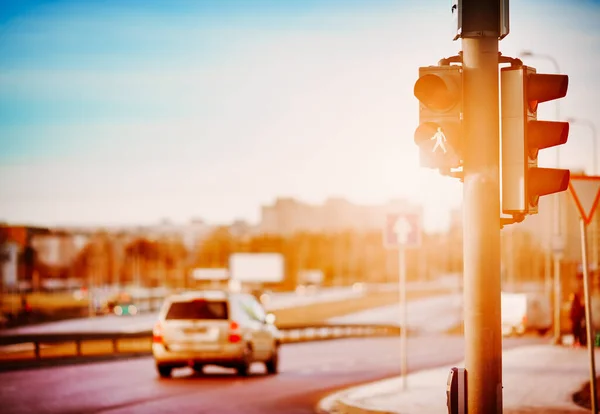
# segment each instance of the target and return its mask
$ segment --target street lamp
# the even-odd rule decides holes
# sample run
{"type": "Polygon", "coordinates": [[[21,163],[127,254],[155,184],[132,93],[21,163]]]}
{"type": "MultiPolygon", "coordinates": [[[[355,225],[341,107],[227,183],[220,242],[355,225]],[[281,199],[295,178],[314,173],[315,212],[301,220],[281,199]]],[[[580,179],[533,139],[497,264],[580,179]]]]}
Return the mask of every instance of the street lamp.
{"type": "Polygon", "coordinates": [[[587,119],[583,119],[570,117],[565,120],[571,124],[578,124],[588,126],[592,133],[593,155],[593,166],[592,175],[598,175],[597,150],[597,131],[594,123],[587,119]]]}
{"type": "MultiPolygon", "coordinates": [[[[554,270],[554,343],[558,344],[562,344],[561,323],[561,274],[560,263],[564,245],[561,232],[560,194],[553,195],[553,214],[551,215],[553,223],[553,237],[548,250],[546,257],[545,275],[546,287],[548,288],[550,277],[550,270],[551,255],[553,256],[554,270]]],[[[536,54],[529,50],[522,50],[519,55],[522,58],[539,58],[548,60],[554,65],[555,73],[560,74],[560,69],[558,63],[552,56],[544,54],[536,54]]],[[[560,100],[556,100],[556,121],[560,121],[560,100]]],[[[557,147],[556,154],[556,168],[560,168],[560,147],[557,147]]]]}

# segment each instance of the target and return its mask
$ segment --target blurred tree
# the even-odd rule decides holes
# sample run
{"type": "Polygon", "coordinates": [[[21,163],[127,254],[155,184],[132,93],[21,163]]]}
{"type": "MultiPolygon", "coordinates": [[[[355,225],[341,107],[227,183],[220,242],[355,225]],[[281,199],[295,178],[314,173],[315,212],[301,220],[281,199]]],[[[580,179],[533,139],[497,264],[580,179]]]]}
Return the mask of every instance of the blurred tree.
{"type": "Polygon", "coordinates": [[[250,252],[259,253],[283,253],[284,247],[287,240],[283,237],[278,235],[270,234],[263,234],[253,237],[249,242],[249,248],[250,252]]]}
{"type": "Polygon", "coordinates": [[[129,243],[125,248],[125,261],[127,268],[127,275],[126,280],[138,286],[153,285],[156,279],[155,270],[155,265],[159,256],[156,242],[147,239],[143,237],[138,237],[129,243]]]}
{"type": "Polygon", "coordinates": [[[187,263],[188,251],[182,239],[179,236],[174,235],[162,239],[156,244],[158,251],[158,257],[164,274],[163,283],[169,286],[177,286],[181,287],[185,286],[185,278],[188,273],[187,263]]]}
{"type": "Polygon", "coordinates": [[[194,267],[211,268],[224,268],[228,267],[229,256],[233,252],[235,241],[229,230],[226,226],[221,226],[216,229],[202,242],[197,246],[194,261],[194,267]]]}

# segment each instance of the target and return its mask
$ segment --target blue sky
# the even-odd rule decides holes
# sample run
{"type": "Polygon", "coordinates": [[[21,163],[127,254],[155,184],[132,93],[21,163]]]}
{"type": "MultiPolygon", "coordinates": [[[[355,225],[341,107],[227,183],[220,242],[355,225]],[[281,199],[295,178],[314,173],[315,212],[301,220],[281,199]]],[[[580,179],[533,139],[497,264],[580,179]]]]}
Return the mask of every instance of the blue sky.
{"type": "MultiPolygon", "coordinates": [[[[317,204],[329,196],[342,196],[358,203],[372,204],[403,196],[425,205],[427,228],[445,227],[448,208],[459,205],[462,195],[460,183],[420,168],[412,134],[418,122],[417,102],[411,93],[419,68],[460,51],[460,41],[452,41],[451,0],[393,1],[389,0],[219,1],[0,1],[0,220],[44,224],[93,223],[153,223],[164,217],[181,222],[197,216],[212,222],[228,222],[237,218],[258,221],[261,206],[279,196],[292,196],[317,204]]],[[[515,56],[523,49],[553,56],[570,79],[568,96],[560,101],[561,115],[593,120],[600,131],[600,3],[591,1],[511,1],[511,33],[499,44],[504,55],[515,56]]],[[[569,141],[560,151],[564,167],[591,169],[591,133],[584,125],[572,125],[569,141]]],[[[553,72],[553,65],[545,58],[529,58],[524,61],[542,72],[553,72]]],[[[554,102],[540,105],[540,118],[554,118],[554,102]]],[[[553,165],[554,150],[544,150],[540,157],[541,164],[553,165]]]]}

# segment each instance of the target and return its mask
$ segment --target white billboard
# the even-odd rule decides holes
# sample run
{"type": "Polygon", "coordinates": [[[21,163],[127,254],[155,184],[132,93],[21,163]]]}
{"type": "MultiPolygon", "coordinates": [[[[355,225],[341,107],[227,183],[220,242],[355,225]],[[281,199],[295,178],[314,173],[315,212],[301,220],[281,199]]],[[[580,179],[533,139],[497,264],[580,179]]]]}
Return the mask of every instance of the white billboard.
{"type": "Polygon", "coordinates": [[[281,282],[284,278],[284,259],[282,255],[277,253],[233,253],[229,259],[229,270],[231,279],[243,282],[281,282]]]}
{"type": "Polygon", "coordinates": [[[195,280],[227,280],[229,277],[229,271],[225,268],[196,268],[192,270],[192,278],[195,280]]]}

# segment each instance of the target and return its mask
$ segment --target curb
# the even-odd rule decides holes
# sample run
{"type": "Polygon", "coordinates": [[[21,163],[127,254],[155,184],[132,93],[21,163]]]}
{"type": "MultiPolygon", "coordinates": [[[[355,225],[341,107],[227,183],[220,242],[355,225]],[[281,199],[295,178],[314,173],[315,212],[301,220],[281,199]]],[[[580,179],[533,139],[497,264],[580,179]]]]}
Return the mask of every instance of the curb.
{"type": "MultiPolygon", "coordinates": [[[[319,414],[399,414],[395,411],[381,410],[373,408],[367,408],[356,401],[352,399],[351,395],[370,386],[393,379],[395,376],[392,377],[369,382],[346,389],[332,393],[320,400],[315,408],[315,412],[319,414]]],[[[385,395],[386,393],[382,391],[381,395],[385,395]]]]}
{"type": "Polygon", "coordinates": [[[370,408],[366,408],[361,406],[356,403],[349,403],[342,398],[337,401],[335,414],[398,414],[398,411],[379,410],[370,408]]]}

